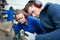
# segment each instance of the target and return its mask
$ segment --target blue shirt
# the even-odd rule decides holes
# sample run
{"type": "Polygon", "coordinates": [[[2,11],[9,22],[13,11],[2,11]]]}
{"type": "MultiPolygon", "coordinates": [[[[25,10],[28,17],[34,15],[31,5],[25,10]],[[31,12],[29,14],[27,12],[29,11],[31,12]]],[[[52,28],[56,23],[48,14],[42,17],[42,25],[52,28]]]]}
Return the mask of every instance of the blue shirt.
{"type": "Polygon", "coordinates": [[[25,31],[32,32],[30,33],[35,33],[36,32],[38,34],[44,34],[45,32],[45,31],[41,25],[40,22],[40,20],[34,17],[30,16],[28,16],[27,22],[28,20],[28,25],[24,24],[22,24],[18,23],[15,27],[14,25],[14,30],[16,34],[22,29],[25,31]]]}

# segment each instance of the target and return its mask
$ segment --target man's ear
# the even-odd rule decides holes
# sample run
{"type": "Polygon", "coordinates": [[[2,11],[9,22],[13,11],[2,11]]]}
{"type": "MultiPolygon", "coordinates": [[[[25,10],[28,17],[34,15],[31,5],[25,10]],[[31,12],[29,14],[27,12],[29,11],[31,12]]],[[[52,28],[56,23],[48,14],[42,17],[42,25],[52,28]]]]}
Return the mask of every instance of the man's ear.
{"type": "Polygon", "coordinates": [[[28,18],[28,14],[26,13],[24,13],[25,18],[27,19],[28,18]]]}
{"type": "Polygon", "coordinates": [[[16,16],[14,16],[14,19],[18,22],[16,18],[16,16]]]}

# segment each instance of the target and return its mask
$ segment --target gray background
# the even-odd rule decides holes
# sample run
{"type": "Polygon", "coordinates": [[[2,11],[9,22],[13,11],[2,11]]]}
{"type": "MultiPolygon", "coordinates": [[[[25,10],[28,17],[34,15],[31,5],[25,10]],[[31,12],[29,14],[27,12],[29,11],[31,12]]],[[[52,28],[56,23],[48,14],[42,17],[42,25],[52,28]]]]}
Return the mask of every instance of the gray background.
{"type": "MultiPolygon", "coordinates": [[[[4,8],[8,10],[10,6],[13,6],[14,9],[23,9],[26,4],[29,0],[6,0],[8,4],[9,5],[5,6],[6,7],[4,8]]],[[[60,4],[59,1],[60,3],[60,0],[38,0],[41,1],[43,3],[43,7],[47,2],[49,2],[60,4]]]]}

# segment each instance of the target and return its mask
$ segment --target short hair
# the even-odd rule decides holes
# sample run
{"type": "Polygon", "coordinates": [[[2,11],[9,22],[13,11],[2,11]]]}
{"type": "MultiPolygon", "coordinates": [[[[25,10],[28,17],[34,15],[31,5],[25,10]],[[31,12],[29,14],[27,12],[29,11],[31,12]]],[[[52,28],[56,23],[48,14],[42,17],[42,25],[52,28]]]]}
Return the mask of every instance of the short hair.
{"type": "Polygon", "coordinates": [[[16,12],[17,13],[14,15],[18,15],[22,13],[24,14],[25,12],[26,11],[17,9],[16,12]]]}
{"type": "Polygon", "coordinates": [[[12,6],[10,6],[9,10],[14,10],[12,6]]]}
{"type": "Polygon", "coordinates": [[[34,6],[34,1],[28,1],[28,2],[24,8],[24,10],[27,14],[28,12],[28,8],[32,6],[33,4],[34,6]]]}
{"type": "Polygon", "coordinates": [[[23,9],[21,10],[18,9],[16,10],[15,19],[17,14],[18,15],[22,13],[25,17],[27,20],[28,15],[23,9]]]}

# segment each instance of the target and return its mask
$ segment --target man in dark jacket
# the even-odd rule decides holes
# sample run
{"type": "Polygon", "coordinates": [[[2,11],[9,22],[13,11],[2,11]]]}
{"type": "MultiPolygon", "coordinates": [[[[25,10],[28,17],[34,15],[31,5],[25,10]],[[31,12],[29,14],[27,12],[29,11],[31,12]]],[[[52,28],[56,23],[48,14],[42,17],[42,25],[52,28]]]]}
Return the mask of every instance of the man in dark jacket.
{"type": "MultiPolygon", "coordinates": [[[[60,5],[57,4],[47,3],[43,9],[41,10],[40,15],[40,20],[42,25],[46,31],[46,32],[43,36],[42,34],[38,35],[35,35],[28,32],[26,32],[29,36],[29,37],[26,36],[26,38],[31,38],[29,39],[32,40],[32,39],[35,40],[60,40],[60,5]],[[34,38],[30,37],[31,34],[33,37],[34,38]]],[[[41,1],[40,3],[37,1],[35,1],[34,6],[34,7],[39,9],[39,8],[43,7],[40,5],[41,1]]],[[[33,9],[33,11],[34,11],[34,10],[33,9]]]]}

